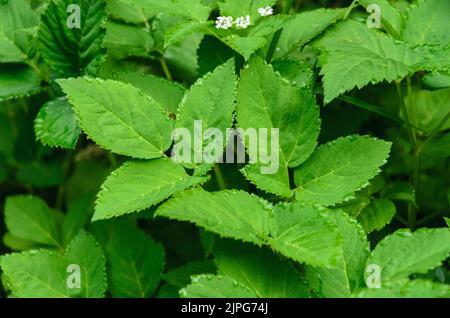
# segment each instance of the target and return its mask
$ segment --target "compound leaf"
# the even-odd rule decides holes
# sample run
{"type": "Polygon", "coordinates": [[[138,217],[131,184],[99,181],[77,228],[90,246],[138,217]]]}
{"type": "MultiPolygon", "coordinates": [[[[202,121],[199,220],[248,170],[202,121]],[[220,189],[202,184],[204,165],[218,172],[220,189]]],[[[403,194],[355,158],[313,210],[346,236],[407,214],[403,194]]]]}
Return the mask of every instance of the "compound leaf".
{"type": "Polygon", "coordinates": [[[325,297],[349,297],[353,291],[362,286],[362,282],[366,259],[369,253],[369,247],[366,236],[360,225],[353,219],[345,213],[340,210],[330,212],[336,221],[336,223],[343,238],[343,242],[340,254],[337,268],[328,269],[316,267],[307,266],[307,276],[311,285],[315,291],[325,297]],[[319,282],[318,286],[313,285],[315,281],[319,282]]]}
{"type": "Polygon", "coordinates": [[[323,49],[318,62],[322,66],[321,73],[324,77],[324,84],[325,104],[347,91],[355,87],[362,88],[370,83],[374,84],[385,80],[389,82],[400,79],[415,71],[415,66],[418,62],[416,55],[411,50],[407,44],[395,40],[383,33],[374,29],[368,29],[366,25],[352,20],[348,20],[337,24],[322,37],[315,45],[323,49]]]}
{"type": "Polygon", "coordinates": [[[341,247],[342,239],[337,227],[326,213],[320,211],[316,208],[312,206],[302,206],[297,203],[285,205],[281,204],[277,205],[274,212],[269,219],[269,224],[270,236],[269,243],[272,248],[282,254],[296,261],[315,266],[328,268],[336,266],[341,247]]]}
{"type": "Polygon", "coordinates": [[[101,60],[103,51],[102,46],[105,30],[103,26],[106,14],[106,2],[103,0],[51,0],[42,16],[38,34],[40,49],[43,58],[57,77],[67,77],[95,73],[101,60]],[[75,22],[73,26],[69,27],[69,22],[75,22]],[[70,15],[68,13],[69,8],[73,8],[73,11],[69,11],[70,15]],[[78,11],[74,5],[78,6],[78,11]],[[80,25],[75,25],[77,21],[80,25]],[[79,17],[75,16],[79,13],[79,17]]]}
{"type": "Polygon", "coordinates": [[[173,219],[191,222],[212,232],[217,233],[222,236],[250,242],[261,245],[267,233],[267,229],[268,215],[271,208],[270,204],[254,195],[249,194],[243,191],[228,190],[224,191],[210,193],[200,189],[193,189],[179,193],[165,203],[156,211],[155,215],[160,216],[164,216],[173,219]]]}
{"type": "Polygon", "coordinates": [[[203,146],[198,148],[198,143],[184,140],[187,136],[175,134],[176,143],[180,140],[177,138],[183,136],[183,146],[186,141],[191,145],[190,149],[182,149],[191,153],[183,154],[183,158],[177,156],[180,154],[176,153],[174,159],[181,162],[187,167],[192,168],[199,164],[205,163],[208,164],[221,157],[222,151],[213,154],[213,157],[205,161],[203,148],[204,150],[208,145],[217,143],[223,147],[225,146],[226,129],[232,126],[235,97],[236,83],[236,76],[234,72],[234,61],[231,59],[224,64],[216,68],[213,72],[206,75],[200,79],[187,91],[180,104],[175,127],[181,130],[186,130],[195,138],[201,138],[203,146]],[[213,134],[210,138],[206,137],[207,129],[212,128],[221,132],[222,136],[216,136],[213,134]],[[206,139],[213,139],[209,143],[206,139]],[[186,155],[191,157],[185,159],[186,155]]]}
{"type": "Polygon", "coordinates": [[[86,298],[101,298],[105,296],[107,282],[106,275],[106,259],[102,249],[97,241],[89,234],[83,230],[81,230],[68,245],[64,258],[69,267],[72,264],[79,266],[80,270],[80,288],[68,289],[68,291],[72,297],[76,296],[86,298]]]}
{"type": "Polygon", "coordinates": [[[169,159],[161,159],[163,158],[149,161],[130,161],[124,164],[118,169],[111,174],[103,184],[97,200],[93,220],[100,220],[119,216],[124,214],[142,210],[158,203],[175,193],[183,190],[199,183],[205,182],[208,178],[202,177],[189,176],[184,170],[182,166],[178,165],[169,159]]]}
{"type": "Polygon", "coordinates": [[[386,282],[391,280],[405,278],[412,274],[426,273],[429,270],[436,267],[450,255],[450,232],[447,227],[437,229],[420,229],[415,232],[411,232],[406,229],[399,230],[383,239],[376,247],[367,261],[367,265],[372,264],[378,265],[381,269],[381,279],[382,285],[386,282]]]}
{"type": "Polygon", "coordinates": [[[297,14],[284,26],[274,55],[274,59],[280,58],[285,56],[304,45],[324,31],[328,27],[343,17],[348,9],[320,9],[304,12],[297,14]]]}
{"type": "Polygon", "coordinates": [[[350,194],[360,189],[372,178],[380,172],[379,168],[385,163],[390,151],[390,143],[366,136],[349,136],[344,138],[340,138],[336,140],[321,146],[309,159],[306,163],[299,167],[294,172],[294,177],[297,187],[295,191],[297,200],[303,203],[316,203],[329,206],[341,202],[350,194]]]}
{"type": "Polygon", "coordinates": [[[44,145],[48,145],[54,147],[59,147],[71,149],[74,149],[80,134],[81,130],[78,125],[76,116],[71,106],[66,98],[57,98],[57,99],[50,101],[43,105],[36,118],[34,127],[36,136],[44,145]]]}
{"type": "Polygon", "coordinates": [[[166,111],[175,116],[179,105],[185,93],[185,88],[179,84],[151,74],[145,74],[141,72],[124,72],[115,74],[112,79],[129,83],[138,88],[161,105],[166,111]]]}
{"type": "Polygon", "coordinates": [[[450,2],[446,0],[436,0],[430,1],[420,0],[416,5],[412,5],[407,13],[407,16],[401,37],[413,47],[426,44],[448,44],[450,41],[450,34],[447,32],[449,23],[448,22],[448,12],[450,12],[450,2]]]}
{"type": "Polygon", "coordinates": [[[186,298],[257,298],[256,294],[232,278],[224,276],[217,276],[210,274],[200,275],[192,277],[192,282],[180,291],[181,297],[186,298]]]}
{"type": "Polygon", "coordinates": [[[0,101],[26,96],[38,93],[40,90],[40,80],[38,76],[31,68],[24,64],[0,64],[0,101]]]}
{"type": "Polygon", "coordinates": [[[129,298],[133,297],[146,298],[150,297],[155,291],[160,280],[164,264],[164,251],[161,245],[156,243],[155,241],[144,233],[128,223],[123,222],[118,226],[114,226],[112,233],[107,234],[111,236],[106,247],[106,251],[109,267],[109,280],[110,290],[113,297],[124,297],[129,298]]]}
{"type": "Polygon", "coordinates": [[[371,201],[369,205],[364,208],[360,213],[357,218],[358,222],[362,225],[366,233],[369,233],[375,230],[379,230],[381,229],[392,220],[396,213],[396,208],[393,202],[389,200],[385,199],[376,199],[371,201]]]}
{"type": "Polygon", "coordinates": [[[64,260],[53,252],[46,250],[34,250],[21,253],[16,253],[4,255],[0,259],[0,266],[6,278],[7,285],[11,290],[12,294],[17,297],[28,298],[67,298],[66,274],[66,268],[64,260]]]}
{"type": "Polygon", "coordinates": [[[43,200],[37,197],[31,196],[15,196],[13,197],[8,197],[5,204],[5,222],[10,233],[19,238],[30,240],[37,243],[55,246],[60,246],[60,242],[59,235],[54,216],[51,210],[43,200]]]}
{"type": "Polygon", "coordinates": [[[62,79],[58,81],[72,105],[80,121],[80,126],[95,142],[104,148],[120,154],[142,159],[151,159],[164,156],[164,152],[170,147],[172,123],[163,113],[160,104],[144,94],[143,92],[131,85],[111,80],[83,78],[76,79],[62,79]]]}
{"type": "Polygon", "coordinates": [[[302,282],[298,273],[292,264],[282,259],[267,248],[260,248],[250,245],[228,240],[221,240],[215,244],[214,253],[218,270],[223,275],[234,279],[247,287],[260,298],[286,298],[308,297],[307,289],[302,282]],[[274,267],[278,270],[273,271],[274,267]]]}
{"type": "Polygon", "coordinates": [[[242,71],[238,87],[237,121],[238,127],[244,129],[247,135],[247,129],[259,129],[259,145],[266,139],[267,143],[266,149],[259,148],[259,153],[256,153],[256,146],[246,143],[250,158],[255,164],[256,168],[260,168],[264,176],[254,168],[247,168],[245,172],[247,178],[265,191],[289,197],[293,195],[290,190],[287,167],[295,167],[302,163],[310,156],[317,144],[317,139],[320,129],[319,111],[312,93],[309,89],[296,86],[286,81],[261,59],[255,58],[250,61],[249,66],[242,71]],[[270,144],[270,159],[277,161],[268,163],[262,162],[268,154],[270,144]],[[260,127],[269,130],[266,135],[262,135],[260,127]]]}
{"type": "Polygon", "coordinates": [[[404,279],[402,280],[398,280],[387,284],[381,288],[367,288],[362,290],[355,294],[355,297],[362,298],[448,298],[450,293],[450,289],[448,284],[442,284],[422,279],[416,279],[412,280],[404,279]]]}

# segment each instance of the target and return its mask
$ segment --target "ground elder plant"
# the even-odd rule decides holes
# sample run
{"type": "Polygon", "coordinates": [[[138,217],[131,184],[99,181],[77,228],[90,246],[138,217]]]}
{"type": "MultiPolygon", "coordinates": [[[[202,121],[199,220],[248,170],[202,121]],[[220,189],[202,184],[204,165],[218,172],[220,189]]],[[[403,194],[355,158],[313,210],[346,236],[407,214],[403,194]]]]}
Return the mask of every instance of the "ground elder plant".
{"type": "Polygon", "coordinates": [[[1,297],[278,297],[301,298],[324,297],[450,297],[450,260],[450,0],[275,1],[271,0],[6,0],[0,2],[0,198],[2,209],[0,259],[1,297]]]}

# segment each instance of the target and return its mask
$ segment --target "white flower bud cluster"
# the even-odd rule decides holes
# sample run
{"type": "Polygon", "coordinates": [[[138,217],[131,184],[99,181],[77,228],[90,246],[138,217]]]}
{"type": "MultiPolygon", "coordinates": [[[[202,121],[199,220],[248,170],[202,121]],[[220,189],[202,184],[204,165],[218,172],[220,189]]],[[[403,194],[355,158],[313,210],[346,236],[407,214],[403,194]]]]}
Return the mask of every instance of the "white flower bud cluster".
{"type": "MultiPolygon", "coordinates": [[[[251,23],[250,15],[245,15],[247,16],[243,16],[236,18],[233,22],[233,17],[231,16],[220,16],[216,19],[215,24],[216,28],[219,29],[226,29],[224,30],[231,28],[234,24],[237,28],[241,29],[245,29],[252,24],[251,23]]],[[[258,9],[258,13],[263,17],[265,17],[269,16],[273,14],[273,8],[269,6],[261,8],[258,9]]]]}

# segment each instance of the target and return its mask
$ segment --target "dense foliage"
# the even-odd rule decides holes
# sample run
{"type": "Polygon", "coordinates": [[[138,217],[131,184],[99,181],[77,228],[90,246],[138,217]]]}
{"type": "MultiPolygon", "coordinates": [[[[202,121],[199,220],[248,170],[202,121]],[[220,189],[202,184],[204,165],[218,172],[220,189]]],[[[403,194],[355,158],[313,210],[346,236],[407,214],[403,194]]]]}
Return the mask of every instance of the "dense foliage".
{"type": "Polygon", "coordinates": [[[450,4],[449,0],[319,0],[0,0],[0,235],[1,297],[450,297],[450,266],[450,4]],[[257,132],[259,140],[256,146],[249,136],[233,136],[232,131],[257,132]],[[236,147],[217,144],[218,135],[236,147]],[[191,148],[177,148],[184,133],[183,143],[191,148]],[[206,150],[213,154],[213,162],[205,157],[206,150]],[[269,142],[270,151],[261,146],[263,140],[269,142]],[[247,151],[239,158],[239,147],[247,151]]]}

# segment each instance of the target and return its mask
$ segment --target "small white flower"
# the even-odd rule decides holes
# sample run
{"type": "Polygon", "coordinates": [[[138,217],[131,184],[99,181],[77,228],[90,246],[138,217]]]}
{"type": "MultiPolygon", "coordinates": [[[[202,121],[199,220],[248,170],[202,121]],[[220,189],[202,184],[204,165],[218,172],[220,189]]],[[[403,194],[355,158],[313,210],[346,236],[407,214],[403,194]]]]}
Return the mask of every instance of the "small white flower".
{"type": "Polygon", "coordinates": [[[235,23],[236,27],[240,28],[245,29],[250,25],[250,16],[248,15],[240,17],[237,18],[234,23],[235,23]]]}
{"type": "Polygon", "coordinates": [[[273,14],[273,8],[269,6],[265,7],[263,7],[258,9],[258,13],[262,16],[264,17],[265,16],[269,16],[273,14]]]}
{"type": "Polygon", "coordinates": [[[231,27],[232,27],[233,22],[233,18],[230,16],[219,16],[216,20],[215,22],[216,28],[221,29],[227,29],[231,27]]]}

